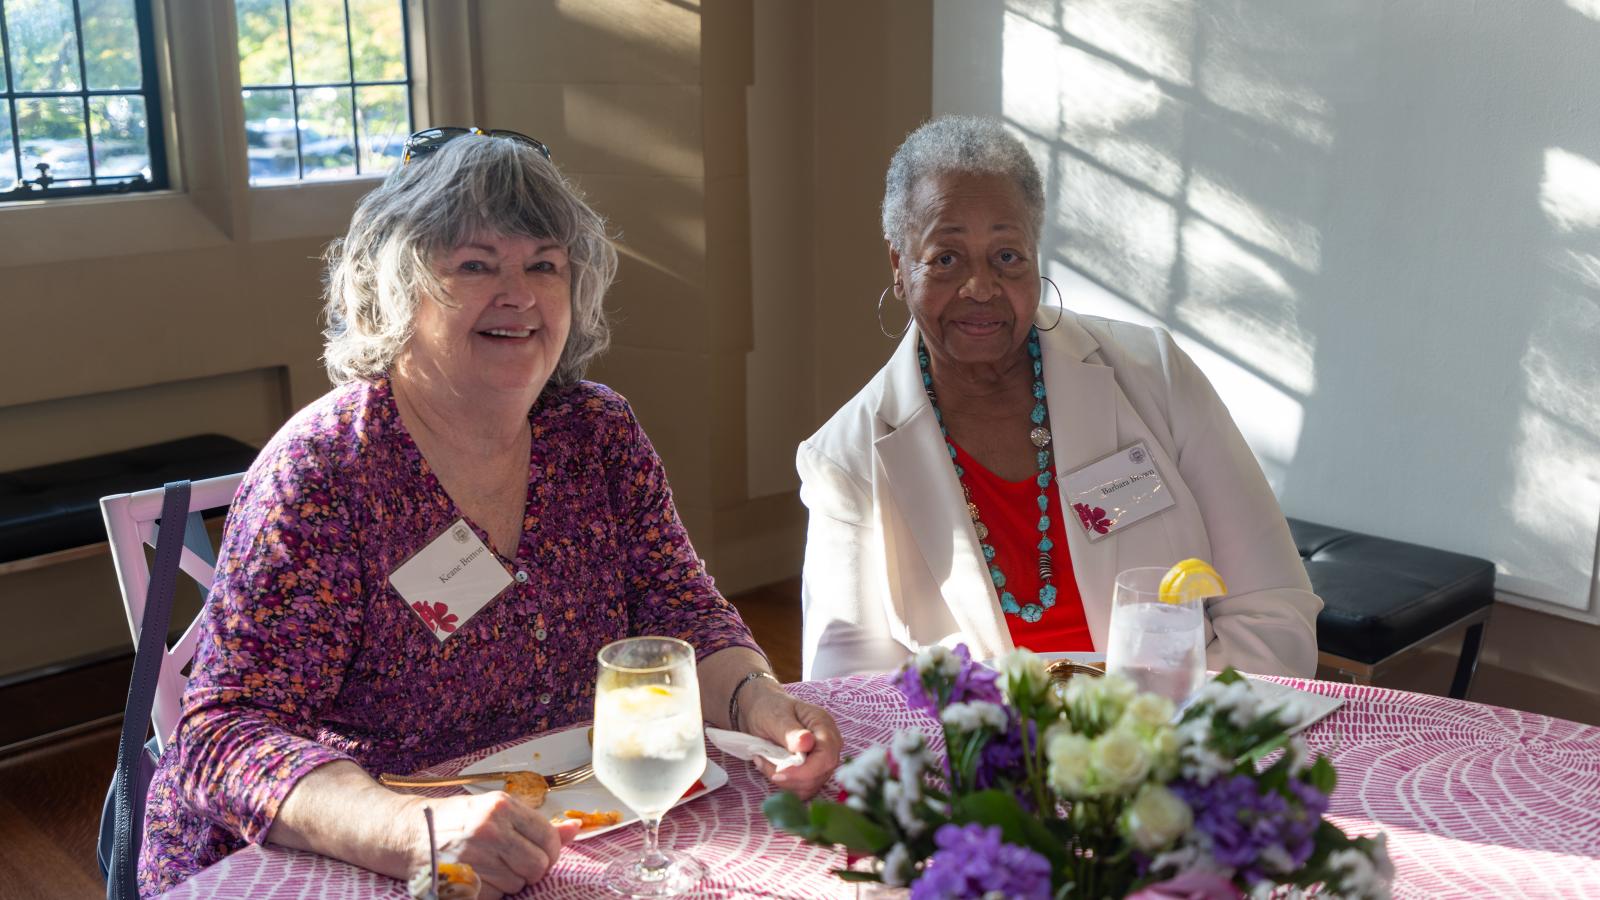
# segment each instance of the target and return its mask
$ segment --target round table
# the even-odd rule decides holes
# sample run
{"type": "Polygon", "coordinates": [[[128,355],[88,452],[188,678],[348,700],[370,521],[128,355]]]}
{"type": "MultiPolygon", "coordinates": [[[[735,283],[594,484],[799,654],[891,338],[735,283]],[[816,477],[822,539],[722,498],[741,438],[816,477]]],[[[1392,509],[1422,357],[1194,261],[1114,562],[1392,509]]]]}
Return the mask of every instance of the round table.
{"type": "MultiPolygon", "coordinates": [[[[1396,870],[1394,895],[1403,898],[1600,897],[1600,728],[1464,701],[1339,683],[1272,679],[1310,692],[1344,698],[1345,706],[1304,733],[1311,747],[1334,758],[1340,777],[1328,814],[1336,824],[1351,833],[1387,832],[1396,870]]],[[[770,828],[758,808],[771,788],[751,766],[708,747],[709,756],[729,771],[728,785],[672,811],[661,828],[664,843],[694,852],[711,873],[693,897],[852,898],[855,891],[830,873],[844,864],[843,852],[808,845],[770,828]]],[[[362,898],[407,896],[397,881],[311,853],[251,845],[203,871],[165,895],[174,898],[362,898]]],[[[887,676],[863,676],[789,685],[790,694],[831,710],[845,735],[847,755],[889,740],[898,728],[936,729],[933,719],[907,709],[887,676]]],[[[612,860],[638,850],[639,829],[629,828],[571,845],[547,878],[518,896],[549,898],[600,897],[599,872],[612,860]]],[[[428,771],[428,775],[451,773],[510,744],[492,747],[428,771]]]]}

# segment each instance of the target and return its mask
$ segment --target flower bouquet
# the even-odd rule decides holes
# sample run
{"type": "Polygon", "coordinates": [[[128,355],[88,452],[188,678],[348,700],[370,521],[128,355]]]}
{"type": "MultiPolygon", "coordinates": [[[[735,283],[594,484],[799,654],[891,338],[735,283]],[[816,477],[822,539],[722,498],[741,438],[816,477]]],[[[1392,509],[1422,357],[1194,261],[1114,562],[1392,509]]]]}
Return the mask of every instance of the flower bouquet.
{"type": "Polygon", "coordinates": [[[839,799],[804,803],[786,792],[770,797],[763,810],[776,827],[818,844],[842,845],[853,854],[878,860],[872,871],[839,870],[840,878],[910,887],[910,898],[1239,898],[1320,885],[1324,896],[1387,897],[1391,872],[1382,836],[1350,838],[1322,818],[1335,783],[1334,766],[1287,732],[1299,714],[1290,701],[1264,701],[1230,668],[1202,687],[1180,713],[1163,696],[1139,693],[1122,677],[1075,678],[1063,686],[1051,682],[1039,657],[1019,649],[1001,660],[998,673],[973,662],[965,646],[925,649],[902,669],[897,684],[908,703],[937,717],[943,735],[943,758],[920,730],[899,731],[889,747],[871,747],[838,768],[839,799]]]}

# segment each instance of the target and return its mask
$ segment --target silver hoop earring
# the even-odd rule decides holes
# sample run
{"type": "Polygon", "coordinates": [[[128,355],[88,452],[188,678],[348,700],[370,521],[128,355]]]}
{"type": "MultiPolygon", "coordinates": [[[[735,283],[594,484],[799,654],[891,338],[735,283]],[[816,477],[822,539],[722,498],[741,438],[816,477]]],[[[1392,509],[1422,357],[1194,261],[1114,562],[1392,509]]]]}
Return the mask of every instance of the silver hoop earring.
{"type": "Polygon", "coordinates": [[[1061,293],[1055,283],[1047,277],[1041,276],[1042,282],[1048,282],[1055,291],[1058,298],[1058,315],[1056,320],[1052,325],[1047,328],[1039,328],[1040,331],[1052,331],[1059,325],[1064,314],[1064,304],[1061,293]]]}
{"type": "Polygon", "coordinates": [[[906,326],[897,333],[890,333],[884,325],[882,314],[885,299],[891,289],[897,285],[891,284],[891,286],[887,287],[880,293],[880,297],[877,304],[877,319],[881,332],[887,337],[893,340],[897,340],[905,334],[911,323],[909,317],[906,326]]]}

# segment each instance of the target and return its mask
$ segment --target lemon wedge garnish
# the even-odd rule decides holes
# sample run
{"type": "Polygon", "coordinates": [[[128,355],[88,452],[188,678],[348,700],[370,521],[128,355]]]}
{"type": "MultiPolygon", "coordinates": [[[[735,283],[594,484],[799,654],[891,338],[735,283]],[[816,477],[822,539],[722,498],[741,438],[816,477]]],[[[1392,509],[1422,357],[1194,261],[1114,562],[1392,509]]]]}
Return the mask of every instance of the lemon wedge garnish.
{"type": "Polygon", "coordinates": [[[1176,604],[1227,594],[1227,589],[1221,577],[1212,566],[1203,560],[1190,558],[1173,565],[1164,576],[1159,586],[1158,597],[1163,603],[1176,604]]]}
{"type": "Polygon", "coordinates": [[[665,686],[657,685],[648,685],[647,688],[648,692],[660,696],[671,696],[672,694],[671,690],[665,686]]]}

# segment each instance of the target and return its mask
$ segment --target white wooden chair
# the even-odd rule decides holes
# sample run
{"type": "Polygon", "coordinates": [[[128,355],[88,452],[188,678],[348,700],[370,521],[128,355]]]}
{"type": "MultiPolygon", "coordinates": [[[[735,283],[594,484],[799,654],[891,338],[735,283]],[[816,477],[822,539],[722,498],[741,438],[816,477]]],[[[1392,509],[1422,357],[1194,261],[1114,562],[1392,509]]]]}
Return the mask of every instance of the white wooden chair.
{"type": "MultiPolygon", "coordinates": [[[[103,497],[100,502],[134,647],[138,645],[151,572],[144,547],[155,545],[164,492],[162,487],[133,493],[103,497]]],[[[188,524],[178,566],[199,584],[202,596],[208,594],[215,574],[215,555],[200,517],[204,511],[229,506],[243,477],[242,473],[194,482],[191,489],[188,524]]],[[[164,649],[151,715],[158,749],[164,749],[179,722],[181,697],[188,679],[183,672],[195,653],[198,619],[190,623],[177,643],[164,649]]]]}

